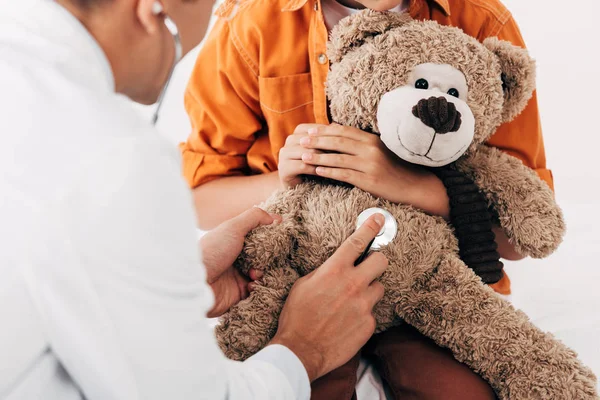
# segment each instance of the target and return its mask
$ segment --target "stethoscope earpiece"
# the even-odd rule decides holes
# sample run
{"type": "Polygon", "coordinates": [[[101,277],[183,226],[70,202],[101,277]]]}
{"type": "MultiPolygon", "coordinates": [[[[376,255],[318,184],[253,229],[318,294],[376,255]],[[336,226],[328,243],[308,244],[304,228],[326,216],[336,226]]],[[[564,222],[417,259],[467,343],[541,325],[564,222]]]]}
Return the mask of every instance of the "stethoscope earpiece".
{"type": "Polygon", "coordinates": [[[157,1],[153,3],[152,8],[152,12],[154,15],[158,15],[162,13],[164,9],[161,3],[157,1]]]}

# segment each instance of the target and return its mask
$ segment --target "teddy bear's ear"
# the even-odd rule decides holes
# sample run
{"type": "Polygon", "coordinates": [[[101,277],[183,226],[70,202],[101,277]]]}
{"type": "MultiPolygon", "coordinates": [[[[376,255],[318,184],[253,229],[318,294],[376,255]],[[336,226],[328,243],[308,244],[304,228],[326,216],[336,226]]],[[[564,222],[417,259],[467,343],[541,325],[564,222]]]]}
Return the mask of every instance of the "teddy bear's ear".
{"type": "Polygon", "coordinates": [[[519,115],[523,110],[532,96],[535,86],[535,77],[536,71],[535,62],[530,56],[527,50],[516,46],[509,42],[494,37],[483,40],[483,44],[498,57],[502,72],[502,77],[504,93],[503,122],[507,122],[511,121],[519,115]]]}
{"type": "Polygon", "coordinates": [[[367,38],[375,36],[385,32],[393,28],[407,23],[413,21],[411,17],[407,13],[381,12],[366,9],[342,20],[333,28],[328,46],[328,56],[332,63],[339,62],[346,53],[353,48],[362,45],[367,38]]]}

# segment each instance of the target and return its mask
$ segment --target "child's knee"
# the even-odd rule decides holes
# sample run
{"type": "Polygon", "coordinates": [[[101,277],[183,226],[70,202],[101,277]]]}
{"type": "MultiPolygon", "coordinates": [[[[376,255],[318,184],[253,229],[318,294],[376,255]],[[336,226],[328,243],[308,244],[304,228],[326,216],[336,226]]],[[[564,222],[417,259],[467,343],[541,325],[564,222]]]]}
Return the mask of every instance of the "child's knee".
{"type": "Polygon", "coordinates": [[[374,337],[365,348],[364,354],[372,357],[378,366],[383,379],[387,382],[396,398],[408,398],[432,400],[442,399],[447,400],[477,400],[496,399],[495,393],[488,383],[465,365],[455,360],[449,351],[436,345],[432,340],[422,335],[414,328],[406,324],[391,329],[374,337]]]}

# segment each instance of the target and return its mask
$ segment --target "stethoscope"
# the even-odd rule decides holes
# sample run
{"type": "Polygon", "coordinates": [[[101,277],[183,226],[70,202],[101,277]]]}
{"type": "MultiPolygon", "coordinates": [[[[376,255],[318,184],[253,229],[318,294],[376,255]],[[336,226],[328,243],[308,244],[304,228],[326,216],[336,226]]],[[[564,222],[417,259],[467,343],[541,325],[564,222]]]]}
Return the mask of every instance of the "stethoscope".
{"type": "MultiPolygon", "coordinates": [[[[157,102],[157,106],[154,114],[152,118],[152,124],[156,125],[159,117],[159,113],[165,98],[166,93],[171,81],[175,69],[182,57],[183,51],[179,31],[172,19],[165,15],[164,18],[164,23],[171,35],[173,39],[175,47],[175,55],[173,64],[171,68],[166,82],[157,102]]],[[[153,12],[156,16],[163,12],[163,6],[157,2],[153,6],[153,12]]]]}
{"type": "Polygon", "coordinates": [[[364,224],[365,221],[372,215],[378,213],[382,214],[386,218],[383,226],[377,235],[369,244],[365,250],[357,260],[356,259],[355,265],[359,264],[374,250],[378,250],[392,242],[396,236],[398,231],[398,226],[394,216],[386,210],[378,207],[374,207],[365,210],[358,215],[356,226],[357,229],[364,224]]]}

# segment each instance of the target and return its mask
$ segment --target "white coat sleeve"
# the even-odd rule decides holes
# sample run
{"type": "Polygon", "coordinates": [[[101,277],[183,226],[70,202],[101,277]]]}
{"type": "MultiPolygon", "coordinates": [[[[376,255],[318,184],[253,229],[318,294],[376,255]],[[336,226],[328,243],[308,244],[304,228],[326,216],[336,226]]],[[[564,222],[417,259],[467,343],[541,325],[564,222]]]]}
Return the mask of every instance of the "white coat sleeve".
{"type": "Polygon", "coordinates": [[[144,399],[232,399],[308,399],[310,395],[309,381],[303,365],[290,350],[282,346],[270,346],[244,363],[233,362],[223,356],[205,317],[213,302],[212,292],[205,282],[205,269],[200,265],[191,196],[180,175],[180,162],[163,143],[151,137],[145,140],[124,138],[115,148],[106,150],[86,168],[81,180],[60,203],[52,237],[45,239],[49,249],[63,248],[59,253],[53,252],[54,261],[36,273],[38,280],[38,306],[43,310],[45,330],[54,353],[87,399],[144,399]]]}

